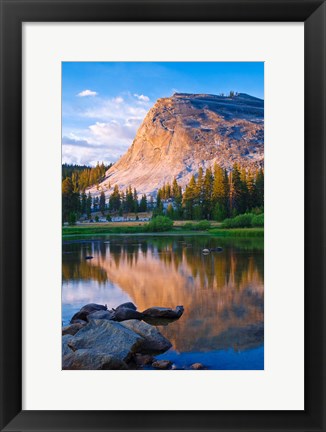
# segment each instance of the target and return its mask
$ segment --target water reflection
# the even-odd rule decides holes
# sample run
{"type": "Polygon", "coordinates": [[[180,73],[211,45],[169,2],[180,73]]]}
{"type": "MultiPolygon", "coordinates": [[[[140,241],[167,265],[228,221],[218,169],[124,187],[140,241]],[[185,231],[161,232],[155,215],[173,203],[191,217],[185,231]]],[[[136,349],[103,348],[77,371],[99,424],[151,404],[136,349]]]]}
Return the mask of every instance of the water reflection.
{"type": "Polygon", "coordinates": [[[161,332],[171,341],[176,352],[206,352],[229,349],[240,351],[262,346],[263,342],[263,278],[263,239],[230,240],[204,236],[184,237],[147,237],[112,237],[96,241],[67,243],[63,245],[63,319],[67,320],[83,304],[91,302],[106,303],[110,308],[126,301],[133,301],[141,311],[151,306],[171,306],[182,305],[186,308],[183,317],[170,325],[160,328],[161,332]],[[210,247],[223,246],[223,252],[204,256],[200,251],[205,247],[210,247]],[[93,260],[85,260],[85,255],[93,255],[93,260]]]}

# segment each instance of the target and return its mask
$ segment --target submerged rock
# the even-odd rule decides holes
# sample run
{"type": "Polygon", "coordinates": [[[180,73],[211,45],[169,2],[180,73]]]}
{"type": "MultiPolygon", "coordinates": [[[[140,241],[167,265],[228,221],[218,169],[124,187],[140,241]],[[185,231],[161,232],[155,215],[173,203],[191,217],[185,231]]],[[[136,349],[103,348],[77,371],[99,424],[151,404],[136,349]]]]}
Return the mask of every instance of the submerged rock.
{"type": "Polygon", "coordinates": [[[168,360],[158,360],[154,362],[153,361],[152,365],[154,368],[159,369],[168,369],[172,367],[172,362],[168,360]]]}
{"type": "Polygon", "coordinates": [[[94,319],[85,327],[80,330],[77,335],[70,340],[68,344],[71,349],[75,351],[82,349],[94,349],[97,351],[107,355],[111,355],[122,361],[127,362],[135,352],[139,352],[141,346],[144,341],[142,337],[127,328],[116,322],[104,319],[96,320],[94,319]]]}
{"type": "Polygon", "coordinates": [[[142,312],[145,317],[156,318],[167,318],[171,319],[180,318],[184,311],[184,310],[183,306],[178,306],[174,309],[161,307],[153,307],[149,308],[142,312]]]}
{"type": "Polygon", "coordinates": [[[103,370],[112,369],[116,370],[121,369],[128,369],[127,364],[115,356],[106,354],[101,352],[97,350],[89,349],[83,349],[75,351],[76,352],[71,351],[63,357],[62,365],[62,369],[67,370],[103,370]]]}
{"type": "Polygon", "coordinates": [[[80,329],[84,327],[87,323],[83,321],[79,322],[76,322],[70,325],[66,326],[62,328],[62,334],[63,336],[68,334],[71,335],[75,335],[80,329]]]}
{"type": "Polygon", "coordinates": [[[122,323],[121,325],[131,330],[136,333],[143,338],[143,340],[140,346],[140,351],[143,353],[162,353],[168,350],[172,345],[169,340],[164,337],[157,328],[146,323],[141,321],[134,320],[130,320],[122,323]]]}
{"type": "Polygon", "coordinates": [[[79,320],[87,321],[87,316],[92,313],[101,310],[107,310],[107,306],[91,303],[92,304],[88,304],[82,307],[79,312],[76,313],[72,318],[70,322],[71,324],[79,320]]]}

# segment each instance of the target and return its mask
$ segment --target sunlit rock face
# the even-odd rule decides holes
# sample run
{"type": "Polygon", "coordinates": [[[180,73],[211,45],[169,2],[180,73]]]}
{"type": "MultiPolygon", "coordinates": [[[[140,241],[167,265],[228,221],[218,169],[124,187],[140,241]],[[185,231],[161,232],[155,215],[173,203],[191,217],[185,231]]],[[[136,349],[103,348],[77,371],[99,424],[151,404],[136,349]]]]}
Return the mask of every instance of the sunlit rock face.
{"type": "Polygon", "coordinates": [[[256,167],[263,166],[264,160],[264,101],[260,99],[244,94],[229,97],[201,94],[186,94],[176,93],[171,97],[159,99],[149,111],[139,129],[131,146],[118,162],[106,172],[106,177],[98,187],[91,189],[91,193],[97,195],[102,190],[109,193],[116,184],[123,189],[130,185],[136,188],[139,193],[153,194],[167,182],[172,183],[173,179],[177,178],[179,184],[183,187],[188,183],[192,175],[197,173],[200,166],[204,169],[217,163],[229,170],[235,162],[244,167],[256,167]]]}

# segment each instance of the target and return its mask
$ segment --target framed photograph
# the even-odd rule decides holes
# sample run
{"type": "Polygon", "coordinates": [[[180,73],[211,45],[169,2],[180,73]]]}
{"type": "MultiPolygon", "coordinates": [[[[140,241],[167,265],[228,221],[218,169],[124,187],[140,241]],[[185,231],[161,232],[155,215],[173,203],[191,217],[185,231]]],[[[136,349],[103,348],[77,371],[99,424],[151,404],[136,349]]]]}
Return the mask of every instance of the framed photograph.
{"type": "Polygon", "coordinates": [[[1,0],[1,416],[1,431],[30,430],[266,430],[325,431],[325,230],[325,5],[324,1],[220,2],[65,1],[16,2],[1,0]]]}

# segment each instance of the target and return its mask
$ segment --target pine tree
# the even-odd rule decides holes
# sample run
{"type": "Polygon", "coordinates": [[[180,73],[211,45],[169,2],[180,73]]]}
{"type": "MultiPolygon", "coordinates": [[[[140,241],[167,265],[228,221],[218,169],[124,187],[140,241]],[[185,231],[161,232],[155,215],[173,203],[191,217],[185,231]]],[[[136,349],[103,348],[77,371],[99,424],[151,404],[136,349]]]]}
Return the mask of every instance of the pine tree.
{"type": "Polygon", "coordinates": [[[134,207],[133,209],[135,213],[137,213],[139,208],[138,199],[137,191],[135,187],[134,189],[133,196],[133,207],[134,207]]]}
{"type": "Polygon", "coordinates": [[[106,201],[105,198],[105,194],[103,190],[100,195],[99,208],[100,212],[101,210],[102,215],[104,215],[105,209],[105,205],[106,201]]]}
{"type": "Polygon", "coordinates": [[[86,214],[87,212],[86,210],[87,196],[85,192],[84,190],[81,196],[81,212],[82,214],[86,214]]]}
{"type": "Polygon", "coordinates": [[[257,199],[257,203],[256,201],[257,207],[265,208],[264,207],[264,170],[261,168],[260,168],[256,176],[256,180],[255,185],[256,183],[257,199]]]}
{"type": "Polygon", "coordinates": [[[204,177],[204,175],[203,169],[201,166],[198,171],[198,173],[195,190],[195,204],[200,205],[202,204],[203,198],[204,177]]]}
{"type": "Polygon", "coordinates": [[[89,192],[87,197],[86,204],[86,210],[87,218],[89,219],[91,217],[91,213],[92,199],[90,192],[89,192]]]}
{"type": "Polygon", "coordinates": [[[210,168],[207,168],[204,179],[202,197],[203,195],[202,208],[204,218],[209,219],[211,219],[212,207],[212,195],[213,177],[212,172],[210,168]]]}
{"type": "Polygon", "coordinates": [[[69,214],[74,213],[80,213],[80,197],[79,193],[74,191],[73,183],[70,177],[67,177],[62,183],[62,218],[64,223],[68,220],[69,214]]]}
{"type": "Polygon", "coordinates": [[[140,212],[146,212],[147,210],[147,199],[146,194],[143,194],[140,202],[139,209],[140,212]]]}
{"type": "Polygon", "coordinates": [[[257,195],[255,180],[255,178],[254,174],[252,170],[249,170],[247,174],[246,182],[248,193],[248,203],[247,208],[250,210],[256,207],[257,195]]]}
{"type": "Polygon", "coordinates": [[[194,175],[193,175],[190,180],[190,181],[186,187],[185,191],[183,195],[183,204],[185,216],[186,219],[193,219],[194,215],[194,206],[197,195],[197,186],[196,181],[194,175]]]}
{"type": "Polygon", "coordinates": [[[241,192],[242,188],[240,174],[237,164],[234,164],[231,175],[230,176],[230,199],[231,215],[234,216],[241,213],[241,192]]]}
{"type": "Polygon", "coordinates": [[[93,198],[93,210],[94,212],[98,211],[99,205],[99,199],[97,196],[93,198]]]}
{"type": "Polygon", "coordinates": [[[119,189],[117,184],[116,186],[115,184],[114,189],[109,199],[109,205],[110,211],[119,211],[120,207],[121,207],[120,194],[119,189]]]}
{"type": "Polygon", "coordinates": [[[173,199],[175,204],[174,217],[176,218],[180,218],[182,214],[182,190],[180,186],[178,184],[176,178],[174,178],[171,189],[171,196],[173,199]]]}
{"type": "Polygon", "coordinates": [[[170,218],[170,219],[174,219],[174,209],[172,204],[170,202],[169,204],[166,211],[166,216],[170,218]]]}
{"type": "Polygon", "coordinates": [[[133,194],[131,186],[129,186],[126,191],[125,197],[126,195],[125,204],[125,211],[128,213],[134,210],[134,201],[133,194]]]}

